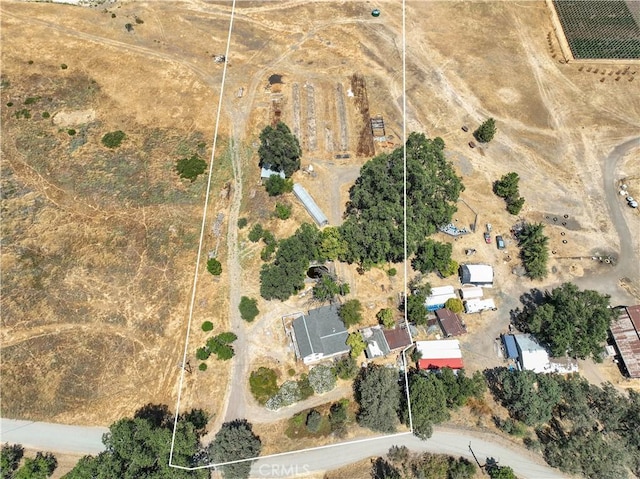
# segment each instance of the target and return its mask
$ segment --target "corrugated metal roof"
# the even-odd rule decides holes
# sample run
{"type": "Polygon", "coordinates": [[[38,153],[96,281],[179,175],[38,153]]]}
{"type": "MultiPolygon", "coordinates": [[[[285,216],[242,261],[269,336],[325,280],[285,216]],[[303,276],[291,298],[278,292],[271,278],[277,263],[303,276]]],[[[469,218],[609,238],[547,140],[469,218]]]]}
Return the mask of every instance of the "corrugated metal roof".
{"type": "Polygon", "coordinates": [[[470,284],[480,286],[491,286],[493,283],[494,274],[492,266],[484,264],[465,264],[461,266],[461,282],[464,284],[470,284]]]}
{"type": "Polygon", "coordinates": [[[458,315],[447,309],[440,309],[436,311],[436,315],[445,336],[457,336],[466,333],[466,331],[462,324],[460,317],[458,315]]]}
{"type": "Polygon", "coordinates": [[[313,218],[319,226],[324,226],[328,224],[328,220],[327,218],[315,202],[311,196],[301,184],[295,183],[293,187],[293,191],[296,196],[303,204],[309,213],[313,218]]]}
{"type": "Polygon", "coordinates": [[[637,306],[621,309],[618,318],[612,322],[610,329],[617,348],[623,361],[628,373],[631,378],[640,378],[640,333],[634,325],[631,314],[635,314],[637,306]]]}
{"type": "Polygon", "coordinates": [[[412,343],[411,338],[409,332],[407,328],[401,327],[397,327],[390,330],[382,330],[390,350],[398,349],[409,345],[412,343]]]}
{"type": "Polygon", "coordinates": [[[515,340],[513,335],[503,335],[503,340],[506,350],[508,359],[518,359],[518,352],[515,340]]]}
{"type": "Polygon", "coordinates": [[[453,369],[463,369],[463,360],[460,358],[446,358],[444,359],[420,359],[418,362],[418,367],[423,370],[432,369],[438,369],[446,367],[453,369]]]}
{"type": "Polygon", "coordinates": [[[633,324],[635,328],[639,335],[640,335],[640,305],[637,305],[633,306],[628,306],[626,309],[633,324]]]}

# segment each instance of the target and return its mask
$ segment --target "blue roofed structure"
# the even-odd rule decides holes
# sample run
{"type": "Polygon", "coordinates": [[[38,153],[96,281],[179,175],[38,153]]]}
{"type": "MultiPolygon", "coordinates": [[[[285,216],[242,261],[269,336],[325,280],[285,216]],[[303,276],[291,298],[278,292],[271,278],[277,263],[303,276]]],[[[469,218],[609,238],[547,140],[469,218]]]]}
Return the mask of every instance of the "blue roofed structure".
{"type": "Polygon", "coordinates": [[[325,226],[329,223],[327,218],[304,187],[298,183],[295,183],[293,187],[293,191],[296,197],[302,202],[306,209],[320,227],[325,226]]]}
{"type": "Polygon", "coordinates": [[[502,339],[504,343],[508,359],[517,359],[519,355],[515,339],[513,335],[503,335],[502,339]]]}

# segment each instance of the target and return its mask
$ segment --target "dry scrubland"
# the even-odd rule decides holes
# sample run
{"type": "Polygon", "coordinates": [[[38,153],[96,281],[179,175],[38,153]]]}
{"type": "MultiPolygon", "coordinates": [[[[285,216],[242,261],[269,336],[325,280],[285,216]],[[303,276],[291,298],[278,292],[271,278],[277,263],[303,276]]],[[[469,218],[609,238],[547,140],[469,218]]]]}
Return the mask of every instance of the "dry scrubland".
{"type": "MultiPolygon", "coordinates": [[[[204,197],[204,180],[180,181],[172,169],[176,159],[196,151],[209,161],[222,69],[210,57],[225,51],[229,5],[195,0],[188,2],[117,3],[105,10],[55,5],[2,2],[2,164],[3,198],[2,365],[3,415],[74,423],[106,425],[149,402],[174,404],[204,197]],[[100,144],[102,134],[119,129],[128,135],[120,148],[111,151],[100,144]],[[14,117],[23,108],[30,109],[31,119],[14,117]],[[28,97],[41,97],[32,105],[22,105],[28,97]]],[[[464,247],[478,248],[476,260],[497,263],[499,312],[476,320],[468,338],[469,363],[491,364],[486,343],[506,325],[508,311],[521,291],[609,271],[584,260],[551,259],[554,272],[544,284],[518,280],[510,273],[518,254],[506,233],[516,219],[504,212],[504,202],[492,194],[490,184],[509,170],[520,173],[520,192],[527,200],[522,216],[532,219],[568,214],[572,222],[563,246],[559,226],[550,225],[547,231],[558,257],[616,251],[621,245],[606,208],[603,162],[611,150],[640,131],[640,79],[628,81],[637,64],[618,82],[609,73],[627,65],[597,66],[608,74],[593,74],[553,57],[546,36],[553,28],[544,2],[407,2],[407,90],[408,128],[444,138],[451,158],[467,188],[461,197],[507,239],[509,260],[475,234],[454,243],[454,258],[462,260],[464,247]],[[496,119],[499,131],[494,142],[471,151],[462,124],[473,128],[489,115],[496,119]]],[[[225,213],[220,253],[225,270],[217,283],[201,267],[190,352],[192,366],[198,366],[192,352],[208,337],[198,329],[206,319],[225,330],[238,295],[258,296],[259,247],[245,240],[248,229],[225,236],[239,216],[258,221],[282,239],[308,217],[292,197],[293,218],[282,223],[269,217],[275,203],[257,185],[255,143],[258,131],[277,114],[294,129],[297,122],[304,150],[303,165],[315,164],[316,176],[296,174],[334,223],[339,221],[347,190],[366,158],[355,156],[363,125],[359,107],[345,96],[345,124],[334,99],[338,82],[347,93],[353,73],[361,73],[366,81],[370,114],[382,114],[396,144],[402,131],[401,18],[398,2],[381,2],[382,17],[373,20],[366,2],[240,2],[236,13],[208,222],[225,213]],[[268,77],[277,72],[285,83],[268,90],[268,77]],[[294,106],[294,83],[300,95],[299,121],[294,106]],[[230,137],[240,146],[238,158],[230,154],[230,137]],[[341,128],[347,126],[347,149],[341,143],[341,128]],[[317,135],[310,135],[308,122],[313,115],[317,135]],[[315,113],[311,112],[308,85],[312,85],[315,113]],[[335,160],[336,152],[351,152],[351,158],[335,160]],[[232,167],[244,173],[233,182],[232,167]]],[[[184,403],[221,414],[230,366],[209,360],[209,370],[186,375],[184,403]]],[[[307,306],[303,298],[280,304],[258,303],[262,314],[247,330],[247,355],[237,371],[245,372],[271,354],[262,332],[277,336],[280,314],[307,306]]],[[[374,315],[402,286],[377,270],[360,277],[353,267],[339,266],[339,272],[374,315]]],[[[270,419],[246,397],[248,415],[258,423],[270,419]]],[[[640,149],[629,153],[624,173],[634,170],[640,149]]],[[[637,232],[638,212],[624,211],[632,230],[637,232]]],[[[216,241],[208,227],[203,251],[214,249],[216,241]]],[[[625,300],[613,279],[606,287],[625,300]]],[[[467,222],[461,206],[460,222],[467,222]]]]}

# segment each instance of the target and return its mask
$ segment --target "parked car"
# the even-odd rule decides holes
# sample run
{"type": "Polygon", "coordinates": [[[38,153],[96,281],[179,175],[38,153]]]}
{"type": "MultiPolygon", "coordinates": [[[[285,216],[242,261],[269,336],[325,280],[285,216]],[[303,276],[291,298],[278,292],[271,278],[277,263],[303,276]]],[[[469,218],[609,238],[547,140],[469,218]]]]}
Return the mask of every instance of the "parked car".
{"type": "Polygon", "coordinates": [[[485,232],[484,235],[484,239],[487,244],[490,244],[491,242],[491,237],[489,233],[487,232],[485,232]]]}
{"type": "Polygon", "coordinates": [[[638,202],[634,200],[635,201],[632,201],[628,202],[629,206],[633,208],[638,208],[638,202]]]}
{"type": "Polygon", "coordinates": [[[497,248],[501,250],[504,249],[505,249],[505,243],[502,237],[503,236],[497,235],[496,238],[496,242],[497,248]]]}

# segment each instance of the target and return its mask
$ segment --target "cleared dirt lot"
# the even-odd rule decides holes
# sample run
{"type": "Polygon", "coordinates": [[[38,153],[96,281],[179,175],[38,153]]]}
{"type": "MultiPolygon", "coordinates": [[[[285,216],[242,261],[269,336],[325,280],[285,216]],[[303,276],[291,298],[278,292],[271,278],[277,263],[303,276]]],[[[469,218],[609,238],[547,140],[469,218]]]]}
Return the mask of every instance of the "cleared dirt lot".
{"type": "MultiPolygon", "coordinates": [[[[194,1],[187,2],[119,3],[104,9],[12,2],[2,4],[2,90],[4,211],[3,216],[3,415],[104,426],[148,402],[174,403],[200,222],[204,182],[182,183],[171,169],[176,159],[201,147],[208,159],[223,67],[211,57],[224,52],[229,16],[229,3],[194,1]],[[109,151],[100,145],[101,134],[120,128],[129,136],[119,151],[109,151]],[[42,113],[87,112],[64,126],[42,118],[42,113]],[[31,109],[31,119],[14,117],[21,108],[31,109]],[[30,107],[23,103],[35,95],[43,97],[30,107]],[[72,138],[65,128],[79,131],[72,138]]],[[[463,261],[465,247],[479,250],[473,260],[496,264],[498,312],[475,319],[466,342],[471,368],[493,363],[486,353],[497,333],[506,328],[509,313],[521,291],[613,271],[589,260],[552,259],[553,274],[543,283],[533,283],[510,274],[517,256],[507,233],[517,219],[505,213],[503,200],[492,195],[491,183],[509,170],[519,172],[521,194],[528,200],[521,216],[538,221],[549,215],[570,215],[572,229],[550,224],[547,230],[558,256],[585,256],[621,248],[606,204],[603,160],[615,146],[635,137],[640,129],[640,82],[631,80],[636,64],[617,82],[613,74],[627,66],[598,64],[598,73],[586,72],[588,65],[563,64],[551,55],[546,35],[553,30],[544,2],[407,2],[407,128],[443,138],[467,189],[462,196],[479,215],[478,225],[490,222],[507,239],[509,260],[492,245],[484,245],[480,231],[454,242],[454,257],[463,261]],[[469,150],[470,133],[461,131],[462,124],[474,128],[489,115],[499,124],[496,139],[488,145],[469,150]]],[[[359,72],[366,81],[370,114],[381,114],[396,143],[402,128],[401,17],[397,2],[381,2],[382,15],[374,20],[366,2],[239,2],[235,20],[220,131],[222,145],[215,168],[210,223],[220,211],[226,215],[219,255],[225,265],[229,251],[224,236],[238,214],[270,227],[279,239],[294,230],[298,221],[311,221],[293,197],[294,219],[280,223],[269,217],[276,201],[266,198],[259,186],[255,143],[258,131],[273,119],[274,94],[281,95],[281,116],[290,126],[298,123],[304,149],[303,165],[313,164],[315,175],[296,173],[334,223],[338,223],[350,183],[367,157],[358,156],[358,133],[366,126],[349,91],[351,75],[359,72]],[[222,153],[232,132],[242,151],[237,161],[222,153]],[[232,164],[242,170],[242,182],[219,194],[231,178],[232,164]],[[280,92],[267,85],[272,74],[283,75],[280,92]],[[293,109],[296,83],[300,100],[299,116],[293,109]],[[338,84],[343,88],[345,114],[341,113],[338,84]],[[239,212],[231,208],[239,194],[242,200],[239,212]],[[336,159],[336,153],[349,153],[350,158],[336,159]]],[[[241,274],[230,279],[226,272],[217,283],[205,272],[200,281],[190,354],[207,338],[198,328],[203,320],[212,320],[218,330],[226,329],[236,294],[258,297],[259,248],[247,242],[239,232],[241,274]]],[[[187,374],[183,405],[204,407],[222,418],[229,366],[209,362],[208,372],[187,374]]],[[[238,333],[255,335],[246,345],[245,367],[270,353],[267,331],[276,334],[282,312],[304,306],[302,298],[284,304],[260,301],[261,318],[238,333]]],[[[378,269],[360,277],[351,266],[340,269],[353,291],[374,313],[401,289],[401,278],[390,279],[378,269]]],[[[614,271],[610,277],[615,302],[631,302],[614,271]]],[[[638,212],[624,211],[637,242],[638,212]]],[[[623,167],[628,177],[638,153],[635,149],[623,167]]],[[[216,239],[207,233],[205,251],[215,248],[216,239]]],[[[638,277],[630,275],[631,293],[638,290],[638,277]]]]}

